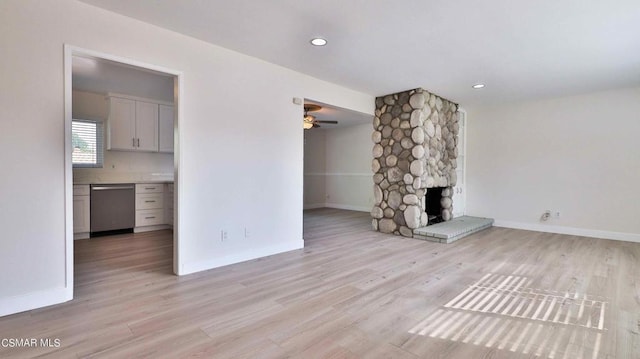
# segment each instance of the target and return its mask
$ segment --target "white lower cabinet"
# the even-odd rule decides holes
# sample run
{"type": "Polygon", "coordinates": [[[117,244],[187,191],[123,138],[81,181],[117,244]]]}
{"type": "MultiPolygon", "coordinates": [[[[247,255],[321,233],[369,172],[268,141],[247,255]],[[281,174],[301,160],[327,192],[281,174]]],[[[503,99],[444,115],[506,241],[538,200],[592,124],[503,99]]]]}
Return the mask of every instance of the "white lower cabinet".
{"type": "Polygon", "coordinates": [[[169,228],[173,224],[173,215],[170,222],[167,214],[169,210],[173,213],[173,184],[155,183],[141,183],[136,185],[136,210],[135,227],[134,232],[142,232],[169,228]]]}
{"type": "Polygon", "coordinates": [[[164,217],[164,209],[160,208],[161,209],[154,209],[136,210],[136,228],[150,226],[156,226],[165,224],[164,217]]]}
{"type": "Polygon", "coordinates": [[[173,226],[174,224],[174,184],[169,182],[166,186],[164,205],[165,203],[165,221],[168,225],[173,226]]]}
{"type": "Polygon", "coordinates": [[[141,194],[136,194],[136,210],[160,209],[164,208],[164,193],[143,193],[141,194]]]}
{"type": "Polygon", "coordinates": [[[73,225],[74,239],[80,239],[89,238],[90,228],[90,190],[89,185],[73,185],[73,225]]]}

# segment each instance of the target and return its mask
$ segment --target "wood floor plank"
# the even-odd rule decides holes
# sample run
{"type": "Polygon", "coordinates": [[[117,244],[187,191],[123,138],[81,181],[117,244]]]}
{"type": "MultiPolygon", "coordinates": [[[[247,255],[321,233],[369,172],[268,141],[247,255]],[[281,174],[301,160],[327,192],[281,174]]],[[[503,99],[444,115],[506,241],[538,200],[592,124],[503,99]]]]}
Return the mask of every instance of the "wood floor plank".
{"type": "Polygon", "coordinates": [[[387,235],[372,231],[368,213],[331,209],[305,210],[304,223],[305,248],[181,277],[172,275],[173,241],[170,230],[75,241],[75,299],[67,303],[0,318],[0,338],[60,338],[60,347],[0,347],[0,358],[61,357],[134,358],[520,358],[640,358],[640,244],[493,227],[447,245],[387,235]]]}

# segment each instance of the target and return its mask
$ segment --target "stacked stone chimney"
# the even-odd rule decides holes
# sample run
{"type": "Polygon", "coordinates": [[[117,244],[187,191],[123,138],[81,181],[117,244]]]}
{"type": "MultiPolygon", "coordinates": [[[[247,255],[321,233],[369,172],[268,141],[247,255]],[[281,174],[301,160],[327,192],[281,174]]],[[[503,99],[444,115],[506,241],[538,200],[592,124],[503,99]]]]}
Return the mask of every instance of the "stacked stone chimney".
{"type": "Polygon", "coordinates": [[[372,137],[374,144],[372,165],[374,185],[374,206],[371,212],[373,229],[378,231],[412,237],[414,229],[426,226],[428,222],[423,199],[428,188],[443,187],[441,204],[442,208],[441,218],[446,221],[452,219],[452,188],[457,182],[456,173],[458,149],[457,145],[459,128],[457,111],[458,105],[420,88],[376,98],[376,110],[373,124],[374,130],[372,137]]]}

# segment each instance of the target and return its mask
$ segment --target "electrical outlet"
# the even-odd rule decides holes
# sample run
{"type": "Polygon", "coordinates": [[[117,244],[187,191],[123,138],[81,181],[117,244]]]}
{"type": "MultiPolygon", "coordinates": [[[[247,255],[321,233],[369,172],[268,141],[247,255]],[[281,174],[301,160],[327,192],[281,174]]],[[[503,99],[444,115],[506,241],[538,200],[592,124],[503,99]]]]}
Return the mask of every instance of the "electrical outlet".
{"type": "Polygon", "coordinates": [[[556,211],[554,214],[554,218],[559,219],[561,215],[561,212],[560,211],[556,211]]]}
{"type": "Polygon", "coordinates": [[[225,230],[221,230],[221,241],[224,241],[228,239],[228,232],[225,230]]]}
{"type": "Polygon", "coordinates": [[[244,236],[245,238],[249,238],[250,236],[250,230],[249,232],[248,228],[245,227],[244,230],[244,236]]]}
{"type": "Polygon", "coordinates": [[[551,210],[545,210],[541,216],[540,219],[540,221],[546,221],[550,219],[551,217],[551,210]]]}

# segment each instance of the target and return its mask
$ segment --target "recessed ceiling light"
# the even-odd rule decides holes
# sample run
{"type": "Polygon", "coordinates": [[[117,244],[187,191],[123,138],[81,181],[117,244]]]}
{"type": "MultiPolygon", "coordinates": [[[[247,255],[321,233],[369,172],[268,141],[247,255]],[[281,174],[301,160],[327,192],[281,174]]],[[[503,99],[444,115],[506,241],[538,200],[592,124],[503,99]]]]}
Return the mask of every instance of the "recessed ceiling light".
{"type": "Polygon", "coordinates": [[[481,89],[485,87],[485,84],[479,83],[472,86],[475,89],[481,89]]]}
{"type": "Polygon", "coordinates": [[[324,46],[327,44],[327,40],[323,38],[314,38],[310,41],[312,45],[317,46],[324,46]]]}

